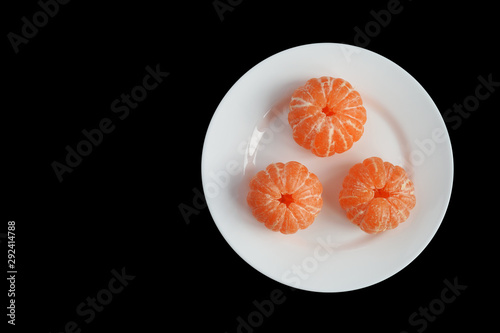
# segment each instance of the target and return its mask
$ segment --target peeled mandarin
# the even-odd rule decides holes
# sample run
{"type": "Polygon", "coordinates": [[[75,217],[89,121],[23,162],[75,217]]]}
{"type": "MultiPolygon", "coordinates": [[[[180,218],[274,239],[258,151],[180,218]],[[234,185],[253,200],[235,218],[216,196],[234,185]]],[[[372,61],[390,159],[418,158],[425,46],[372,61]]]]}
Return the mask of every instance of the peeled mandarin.
{"type": "Polygon", "coordinates": [[[378,157],[370,157],[352,167],[343,182],[341,191],[339,195],[339,202],[351,222],[359,226],[363,231],[372,234],[395,228],[406,220],[417,202],[414,193],[414,185],[403,168],[384,161],[378,157]]]}
{"type": "Polygon", "coordinates": [[[322,206],[322,186],[317,176],[309,171],[305,166],[295,160],[287,163],[272,163],[263,170],[257,173],[250,182],[250,190],[247,196],[247,202],[251,209],[254,217],[272,231],[279,231],[284,234],[292,234],[311,225],[320,211],[322,206]]]}
{"type": "Polygon", "coordinates": [[[363,134],[366,121],[366,112],[360,95],[345,79],[324,76],[319,78],[313,78],[307,81],[305,85],[298,88],[293,94],[289,105],[290,111],[288,115],[288,120],[293,132],[293,137],[297,144],[312,151],[316,156],[325,157],[344,152],[351,148],[354,142],[358,141],[363,134]]]}

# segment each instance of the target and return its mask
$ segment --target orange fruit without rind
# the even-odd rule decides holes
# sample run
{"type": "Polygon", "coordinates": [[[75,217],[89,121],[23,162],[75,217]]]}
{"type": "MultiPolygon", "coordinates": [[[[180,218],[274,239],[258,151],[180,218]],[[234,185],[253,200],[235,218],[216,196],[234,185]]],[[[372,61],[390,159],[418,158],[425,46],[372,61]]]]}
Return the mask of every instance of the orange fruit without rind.
{"type": "Polygon", "coordinates": [[[370,157],[352,167],[343,182],[341,191],[339,195],[339,202],[351,222],[357,225],[364,231],[371,234],[379,233],[396,227],[407,219],[416,202],[414,191],[414,185],[403,168],[384,161],[378,157],[370,157]]]}
{"type": "Polygon", "coordinates": [[[320,211],[323,203],[321,195],[323,188],[317,176],[309,171],[305,166],[298,162],[294,161],[286,163],[272,163],[255,175],[250,182],[250,190],[247,196],[247,202],[251,209],[254,217],[272,231],[278,231],[284,234],[291,234],[295,233],[300,229],[304,229],[311,225],[320,211]]]}
{"type": "Polygon", "coordinates": [[[363,134],[366,121],[366,112],[360,94],[344,79],[324,76],[310,79],[293,93],[289,106],[288,120],[293,132],[293,139],[301,146],[310,150],[317,156],[325,157],[344,152],[351,148],[354,142],[358,141],[363,134]]]}

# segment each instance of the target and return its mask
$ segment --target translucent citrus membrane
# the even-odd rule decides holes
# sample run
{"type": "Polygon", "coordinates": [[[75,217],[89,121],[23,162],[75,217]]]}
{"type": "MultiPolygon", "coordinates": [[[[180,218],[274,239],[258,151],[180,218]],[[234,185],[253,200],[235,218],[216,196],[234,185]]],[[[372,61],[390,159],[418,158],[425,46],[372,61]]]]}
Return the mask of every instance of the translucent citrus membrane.
{"type": "Polygon", "coordinates": [[[287,207],[292,203],[294,202],[293,195],[291,194],[282,194],[280,200],[279,198],[280,203],[284,203],[287,207]]]}
{"type": "Polygon", "coordinates": [[[335,113],[332,109],[327,106],[325,106],[322,110],[323,113],[327,116],[333,116],[335,113]]]}
{"type": "Polygon", "coordinates": [[[378,197],[384,198],[388,198],[390,195],[390,193],[384,189],[375,189],[374,192],[374,198],[380,198],[378,197]]]}

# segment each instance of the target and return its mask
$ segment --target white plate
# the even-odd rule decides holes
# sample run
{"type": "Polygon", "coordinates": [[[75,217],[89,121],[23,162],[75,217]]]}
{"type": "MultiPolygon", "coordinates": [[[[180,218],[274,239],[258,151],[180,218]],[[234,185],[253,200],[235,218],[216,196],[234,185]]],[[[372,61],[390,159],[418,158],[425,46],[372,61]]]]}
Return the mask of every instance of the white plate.
{"type": "Polygon", "coordinates": [[[216,225],[227,242],[246,262],[265,275],[286,285],[305,290],[323,292],[342,292],[370,286],[393,275],[405,267],[421,253],[435,234],[445,214],[451,194],[453,175],[453,160],[450,140],[445,125],[435,104],[419,83],[403,69],[386,58],[367,50],[344,44],[321,43],[301,46],[286,50],[268,58],[251,69],[236,82],[220,103],[207,130],[202,157],[202,180],[207,203],[216,225]],[[317,157],[294,142],[287,118],[289,99],[294,90],[311,78],[322,76],[340,77],[350,82],[361,95],[367,112],[364,136],[347,152],[324,158],[317,157]],[[414,183],[417,203],[408,220],[396,228],[376,235],[366,234],[348,220],[337,201],[342,181],[351,166],[370,156],[376,156],[406,169],[414,183]],[[257,172],[273,162],[287,162],[292,160],[299,161],[318,176],[324,188],[322,210],[310,227],[291,235],[271,231],[254,219],[246,202],[249,181],[257,172]]]}

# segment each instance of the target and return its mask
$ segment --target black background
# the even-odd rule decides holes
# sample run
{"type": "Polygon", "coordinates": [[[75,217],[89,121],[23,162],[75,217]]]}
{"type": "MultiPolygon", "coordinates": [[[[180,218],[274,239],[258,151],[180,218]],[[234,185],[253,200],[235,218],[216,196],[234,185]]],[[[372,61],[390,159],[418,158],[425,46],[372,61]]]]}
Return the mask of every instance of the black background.
{"type": "MultiPolygon", "coordinates": [[[[326,5],[320,1],[233,1],[232,11],[224,12],[222,21],[211,1],[173,2],[167,5],[156,1],[106,2],[72,1],[59,7],[59,12],[15,53],[7,35],[10,31],[21,35],[22,17],[32,18],[41,8],[34,0],[4,4],[2,14],[3,30],[4,77],[2,112],[4,180],[1,231],[6,233],[8,220],[16,220],[16,327],[17,331],[62,332],[67,322],[76,321],[82,332],[127,331],[133,328],[143,331],[237,332],[239,316],[246,319],[256,309],[252,302],[267,300],[274,289],[282,290],[285,301],[253,331],[361,331],[414,332],[423,326],[410,326],[409,316],[440,296],[446,279],[468,286],[466,290],[424,329],[428,332],[447,332],[472,324],[478,331],[496,323],[492,314],[498,295],[495,270],[497,265],[495,193],[497,112],[500,92],[496,91],[454,129],[447,121],[454,154],[454,187],[448,211],[434,239],[415,261],[391,278],[368,288],[345,293],[322,294],[295,290],[267,278],[240,259],[221,236],[206,207],[186,220],[179,211],[180,203],[193,207],[194,190],[202,190],[200,164],[204,137],[212,115],[227,91],[246,71],[269,56],[294,46],[319,42],[341,42],[356,45],[355,28],[364,29],[374,18],[370,12],[386,9],[389,1],[345,1],[326,5]],[[51,166],[52,161],[64,162],[66,144],[74,148],[83,137],[81,131],[96,128],[102,118],[111,118],[116,128],[60,183],[51,166]],[[147,68],[157,66],[170,75],[122,121],[110,109],[111,102],[141,83],[147,68]],[[89,324],[74,309],[108,285],[114,269],[136,277],[89,324]]],[[[399,64],[421,83],[442,113],[475,92],[479,75],[500,82],[497,20],[492,2],[459,2],[437,6],[433,1],[401,1],[402,11],[363,46],[399,64]]],[[[6,284],[2,299],[4,310],[8,301],[6,284]]],[[[2,249],[6,261],[7,249],[3,240],[2,249]]]]}

